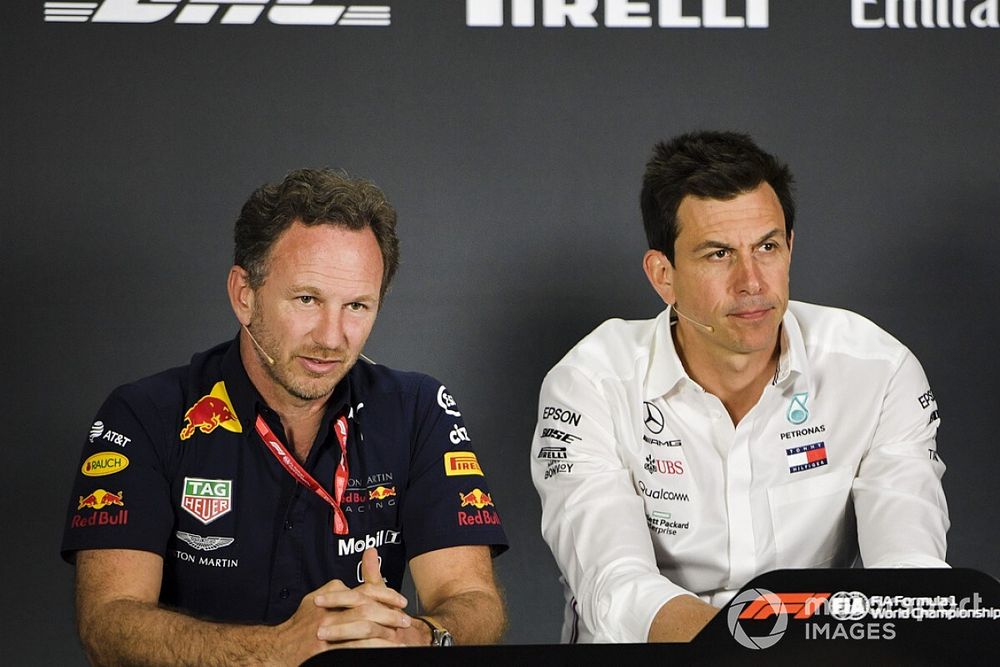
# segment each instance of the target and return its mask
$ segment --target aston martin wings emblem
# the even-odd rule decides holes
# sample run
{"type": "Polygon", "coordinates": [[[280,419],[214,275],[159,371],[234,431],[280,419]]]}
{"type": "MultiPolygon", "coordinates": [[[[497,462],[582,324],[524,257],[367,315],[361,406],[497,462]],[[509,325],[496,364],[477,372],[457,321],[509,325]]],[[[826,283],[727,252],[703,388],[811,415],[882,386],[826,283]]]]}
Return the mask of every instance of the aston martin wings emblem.
{"type": "Polygon", "coordinates": [[[209,551],[228,546],[234,542],[234,538],[226,537],[210,536],[206,537],[182,531],[177,531],[176,536],[181,540],[198,550],[209,551]]]}

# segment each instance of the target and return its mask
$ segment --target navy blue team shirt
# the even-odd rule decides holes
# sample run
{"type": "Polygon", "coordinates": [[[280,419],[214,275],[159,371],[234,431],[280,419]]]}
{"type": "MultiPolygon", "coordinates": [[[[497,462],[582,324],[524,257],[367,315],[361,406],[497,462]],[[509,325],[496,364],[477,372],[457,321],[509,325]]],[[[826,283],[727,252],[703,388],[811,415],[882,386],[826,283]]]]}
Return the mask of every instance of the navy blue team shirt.
{"type": "Polygon", "coordinates": [[[420,373],[400,372],[360,359],[335,389],[304,468],[331,493],[341,450],[332,426],[339,415],[347,416],[349,481],[341,505],[348,522],[349,536],[334,535],[332,509],[314,493],[295,481],[264,444],[253,426],[258,412],[284,444],[290,448],[278,415],[263,402],[241,362],[238,339],[194,356],[189,364],[116,388],[99,411],[84,444],[67,515],[61,554],[70,562],[76,550],[116,548],[146,550],[165,558],[160,603],[205,619],[276,624],[291,617],[305,594],[336,578],[352,588],[360,583],[360,558],[366,546],[377,547],[382,575],[389,586],[399,591],[407,560],[428,551],[460,545],[490,545],[495,556],[508,548],[506,536],[456,403],[441,383],[420,373]]]}

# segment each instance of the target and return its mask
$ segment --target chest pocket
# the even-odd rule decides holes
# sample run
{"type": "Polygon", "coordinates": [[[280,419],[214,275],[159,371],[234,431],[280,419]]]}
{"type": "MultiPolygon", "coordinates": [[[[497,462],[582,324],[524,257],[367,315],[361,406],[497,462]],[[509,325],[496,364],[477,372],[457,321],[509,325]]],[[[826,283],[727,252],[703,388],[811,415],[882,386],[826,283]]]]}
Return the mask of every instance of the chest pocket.
{"type": "Polygon", "coordinates": [[[820,475],[812,476],[767,489],[778,567],[819,567],[828,565],[839,555],[852,551],[856,542],[853,509],[850,503],[850,494],[854,476],[852,469],[836,468],[820,475]]]}

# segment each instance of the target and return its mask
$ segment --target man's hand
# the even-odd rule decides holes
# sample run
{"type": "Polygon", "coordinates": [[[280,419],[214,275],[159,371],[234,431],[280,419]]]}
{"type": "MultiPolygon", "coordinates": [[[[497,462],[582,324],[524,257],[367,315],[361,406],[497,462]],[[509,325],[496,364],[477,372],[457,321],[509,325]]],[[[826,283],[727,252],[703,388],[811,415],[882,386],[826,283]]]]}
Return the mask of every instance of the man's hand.
{"type": "MultiPolygon", "coordinates": [[[[77,553],[77,608],[79,632],[86,652],[92,664],[203,665],[257,664],[266,665],[299,665],[314,654],[336,648],[402,645],[414,622],[401,610],[408,603],[402,595],[386,587],[378,571],[377,554],[372,550],[364,555],[363,575],[367,583],[352,590],[336,579],[306,595],[291,618],[278,626],[244,625],[209,622],[157,606],[162,575],[162,558],[149,552],[126,550],[91,550],[77,553]]],[[[429,643],[426,633],[422,643],[429,643]]]]}
{"type": "Polygon", "coordinates": [[[278,628],[281,644],[290,647],[306,647],[309,655],[333,648],[353,648],[403,645],[406,630],[412,627],[413,620],[401,610],[408,604],[406,598],[386,585],[379,570],[377,551],[371,547],[363,552],[361,570],[364,583],[352,590],[338,580],[334,580],[305,596],[295,614],[278,628]]]}

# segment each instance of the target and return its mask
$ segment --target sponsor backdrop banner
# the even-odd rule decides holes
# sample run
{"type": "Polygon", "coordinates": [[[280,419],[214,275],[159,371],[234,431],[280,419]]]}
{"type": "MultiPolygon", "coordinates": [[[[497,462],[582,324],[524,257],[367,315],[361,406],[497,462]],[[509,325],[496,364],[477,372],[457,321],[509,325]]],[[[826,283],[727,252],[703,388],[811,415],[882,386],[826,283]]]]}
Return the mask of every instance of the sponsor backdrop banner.
{"type": "MultiPolygon", "coordinates": [[[[639,267],[644,245],[637,202],[641,173],[654,141],[693,128],[743,129],[790,163],[798,179],[799,212],[792,275],[792,297],[851,309],[870,317],[910,346],[926,368],[942,419],[939,443],[952,518],[948,559],[954,564],[1000,574],[1000,464],[993,453],[1000,302],[995,279],[1000,211],[1000,36],[997,1],[927,0],[650,0],[443,0],[337,4],[331,0],[96,0],[80,2],[17,1],[2,6],[3,271],[6,429],[4,611],[14,621],[4,653],[14,663],[84,664],[73,630],[72,568],[61,563],[57,552],[70,484],[97,408],[113,386],[173,365],[237,332],[223,288],[230,263],[232,222],[251,189],[299,166],[336,166],[379,183],[399,209],[403,263],[366,352],[380,362],[441,377],[457,400],[513,546],[496,564],[512,613],[508,643],[557,642],[562,606],[557,570],[538,533],[539,505],[528,475],[528,453],[541,377],[578,339],[608,317],[647,318],[661,310],[639,267]]],[[[101,478],[90,506],[122,502],[111,475],[101,478]]],[[[572,443],[572,425],[558,425],[566,437],[546,453],[557,463],[572,443]]],[[[809,464],[826,452],[792,452],[809,464]]]]}

